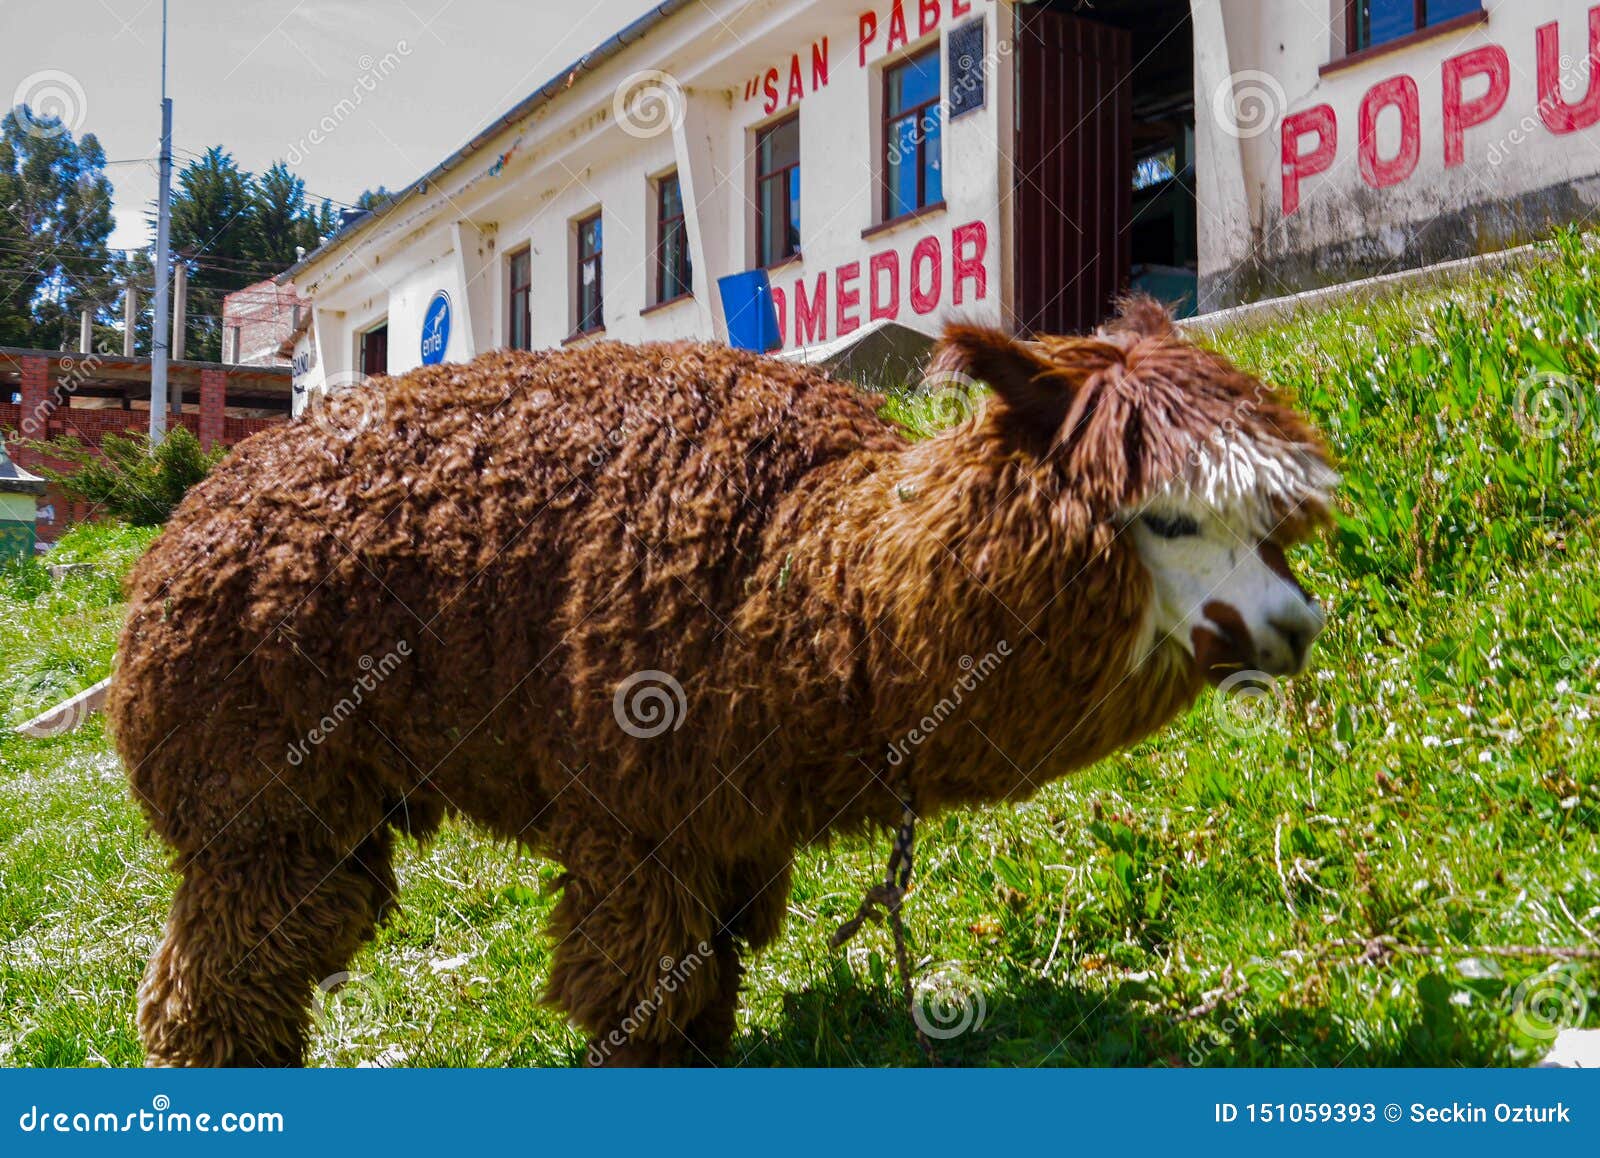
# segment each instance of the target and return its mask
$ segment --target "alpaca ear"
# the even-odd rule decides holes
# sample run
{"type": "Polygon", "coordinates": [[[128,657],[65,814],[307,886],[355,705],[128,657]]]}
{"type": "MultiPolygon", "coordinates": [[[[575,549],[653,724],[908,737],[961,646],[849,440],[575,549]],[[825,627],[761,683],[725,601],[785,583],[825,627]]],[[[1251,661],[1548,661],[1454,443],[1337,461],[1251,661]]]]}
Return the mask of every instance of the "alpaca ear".
{"type": "Polygon", "coordinates": [[[1129,293],[1118,298],[1117,317],[1101,328],[1101,334],[1110,337],[1126,337],[1135,340],[1150,338],[1170,338],[1177,335],[1177,326],[1169,309],[1153,296],[1145,293],[1129,293]]]}
{"type": "Polygon", "coordinates": [[[957,372],[987,384],[1004,406],[1023,426],[1046,435],[1058,429],[1071,403],[1071,391],[1051,363],[1022,342],[998,329],[958,324],[948,326],[928,369],[929,378],[957,372]]]}

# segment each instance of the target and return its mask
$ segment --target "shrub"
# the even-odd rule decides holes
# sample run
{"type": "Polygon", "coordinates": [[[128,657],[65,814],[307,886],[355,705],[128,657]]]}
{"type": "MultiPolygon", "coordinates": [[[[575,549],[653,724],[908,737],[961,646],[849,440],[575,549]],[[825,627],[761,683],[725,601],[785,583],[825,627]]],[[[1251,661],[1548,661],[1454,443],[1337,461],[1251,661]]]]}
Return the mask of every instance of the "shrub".
{"type": "Polygon", "coordinates": [[[97,453],[72,436],[46,441],[26,441],[18,444],[72,465],[64,472],[41,466],[41,473],[73,498],[93,505],[108,514],[138,527],[163,524],[191,486],[197,484],[227,452],[226,447],[205,451],[194,434],[184,427],[176,427],[153,450],[147,433],[106,434],[97,453]]]}

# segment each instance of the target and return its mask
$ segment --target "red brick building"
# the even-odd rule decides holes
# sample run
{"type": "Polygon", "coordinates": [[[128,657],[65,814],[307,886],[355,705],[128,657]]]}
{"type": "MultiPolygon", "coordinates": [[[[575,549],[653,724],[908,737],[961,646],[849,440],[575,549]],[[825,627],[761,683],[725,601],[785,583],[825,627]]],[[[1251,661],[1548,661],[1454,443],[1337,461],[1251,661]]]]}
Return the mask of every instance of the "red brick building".
{"type": "Polygon", "coordinates": [[[247,365],[288,365],[290,360],[278,351],[309,311],[309,303],[299,297],[293,284],[278,284],[269,278],[225,296],[223,306],[223,357],[233,363],[247,365]]]}
{"type": "MultiPolygon", "coordinates": [[[[17,445],[15,440],[42,440],[74,435],[85,446],[98,447],[106,434],[148,430],[152,359],[144,357],[0,347],[0,424],[15,462],[38,473],[40,466],[62,469],[67,465],[17,445]]],[[[182,398],[181,412],[174,420],[196,433],[203,446],[232,445],[253,433],[289,419],[292,387],[288,365],[246,365],[175,361],[169,363],[169,388],[182,398]]],[[[40,543],[51,543],[70,525],[94,514],[85,504],[71,502],[53,486],[40,502],[37,530],[40,543]]]]}

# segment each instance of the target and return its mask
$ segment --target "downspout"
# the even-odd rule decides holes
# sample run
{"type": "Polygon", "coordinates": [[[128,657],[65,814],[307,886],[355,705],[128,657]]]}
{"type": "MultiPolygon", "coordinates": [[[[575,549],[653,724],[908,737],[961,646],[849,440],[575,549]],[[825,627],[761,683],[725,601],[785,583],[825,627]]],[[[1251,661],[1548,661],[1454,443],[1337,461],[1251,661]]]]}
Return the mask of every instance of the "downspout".
{"type": "Polygon", "coordinates": [[[1217,308],[1219,289],[1212,283],[1249,255],[1251,232],[1243,137],[1237,132],[1230,132],[1214,113],[1219,100],[1231,100],[1234,80],[1222,0],[1191,0],[1194,37],[1195,70],[1197,222],[1201,313],[1217,308]]]}

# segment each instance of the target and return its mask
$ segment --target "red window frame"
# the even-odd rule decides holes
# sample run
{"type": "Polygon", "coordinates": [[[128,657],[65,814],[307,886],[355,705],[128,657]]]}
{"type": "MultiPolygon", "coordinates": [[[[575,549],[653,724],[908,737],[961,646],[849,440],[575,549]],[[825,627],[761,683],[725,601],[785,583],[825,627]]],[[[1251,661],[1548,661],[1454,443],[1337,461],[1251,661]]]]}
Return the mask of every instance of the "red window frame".
{"type": "MultiPolygon", "coordinates": [[[[944,83],[941,66],[939,83],[934,96],[891,116],[891,81],[895,73],[916,65],[931,56],[941,65],[939,43],[935,41],[926,48],[885,67],[881,79],[881,190],[880,221],[887,222],[891,220],[892,193],[889,174],[889,152],[894,140],[893,127],[908,118],[920,124],[928,109],[941,105],[944,83]]],[[[915,205],[895,217],[915,215],[930,206],[926,185],[926,153],[929,143],[926,133],[919,132],[915,139],[916,192],[915,205]]]]}
{"type": "Polygon", "coordinates": [[[664,304],[692,295],[692,266],[686,232],[686,212],[678,173],[674,171],[661,177],[656,183],[657,203],[656,304],[664,304]],[[667,239],[674,225],[684,229],[682,243],[675,255],[667,249],[667,239]],[[677,189],[678,213],[672,214],[667,213],[667,191],[670,186],[677,189]],[[673,282],[683,287],[680,292],[669,295],[666,288],[673,282]]]}
{"type": "Polygon", "coordinates": [[[603,290],[602,275],[603,231],[599,243],[586,255],[584,248],[584,237],[586,228],[602,221],[602,211],[597,211],[576,221],[577,237],[577,261],[575,270],[576,334],[594,333],[604,329],[603,290]],[[593,286],[594,298],[593,321],[586,326],[584,271],[591,264],[594,270],[593,286]]]}
{"type": "Polygon", "coordinates": [[[1468,20],[1481,18],[1481,11],[1429,23],[1427,14],[1428,0],[1413,0],[1413,18],[1411,31],[1403,35],[1374,43],[1363,42],[1361,15],[1364,0],[1346,0],[1346,54],[1351,55],[1394,46],[1402,46],[1413,38],[1429,33],[1432,29],[1449,23],[1453,20],[1468,20]]]}
{"type": "Polygon", "coordinates": [[[526,246],[508,256],[509,306],[507,342],[511,349],[531,350],[531,248],[526,246]],[[517,340],[520,321],[521,341],[517,340]],[[519,266],[522,277],[519,281],[519,266]]]}
{"type": "Polygon", "coordinates": [[[791,124],[798,124],[798,110],[757,131],[755,136],[756,180],[755,213],[758,265],[765,267],[778,265],[798,255],[801,251],[798,238],[794,239],[793,248],[788,248],[793,223],[788,190],[791,172],[800,168],[798,143],[795,162],[767,171],[761,169],[762,146],[768,137],[791,124]],[[782,221],[781,235],[785,240],[785,252],[778,254],[764,253],[765,240],[768,235],[763,207],[763,193],[765,184],[781,180],[782,196],[777,203],[781,205],[782,221]]]}

